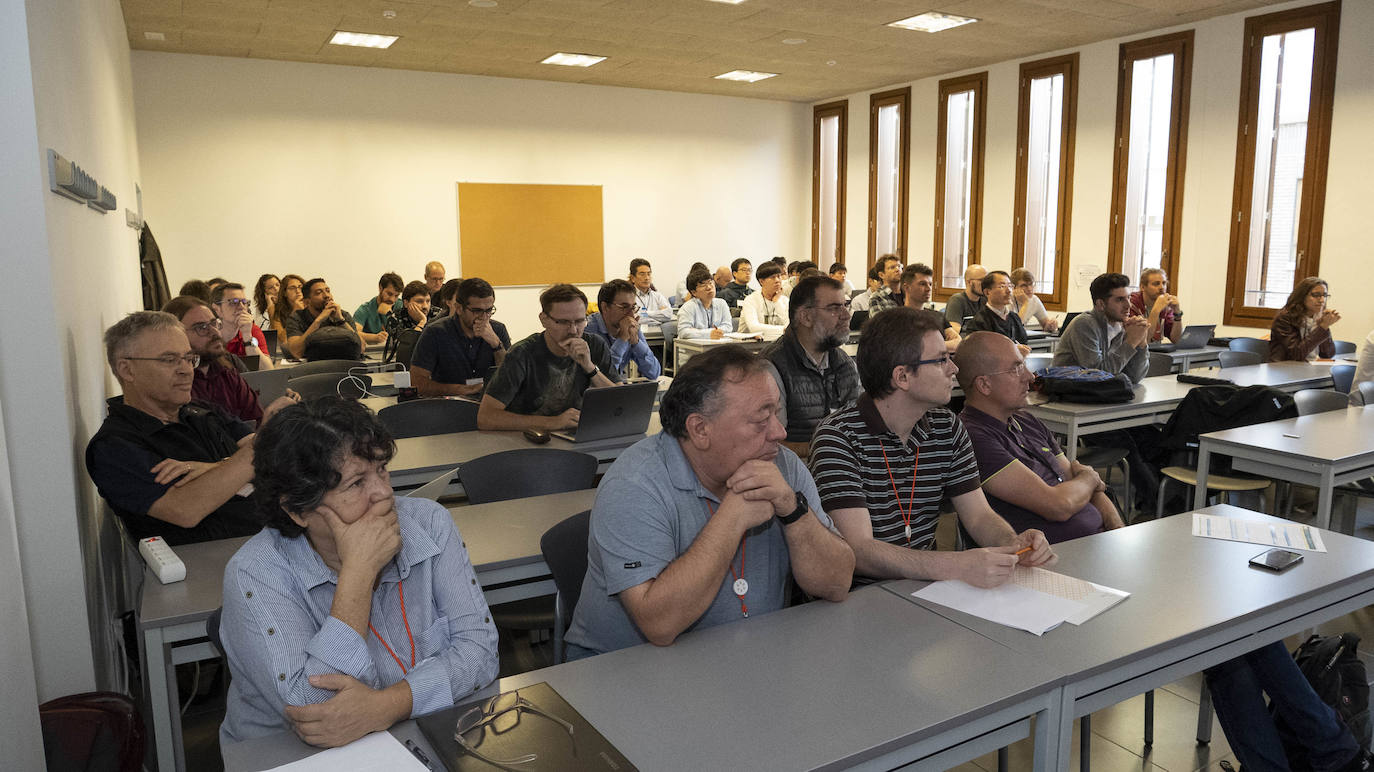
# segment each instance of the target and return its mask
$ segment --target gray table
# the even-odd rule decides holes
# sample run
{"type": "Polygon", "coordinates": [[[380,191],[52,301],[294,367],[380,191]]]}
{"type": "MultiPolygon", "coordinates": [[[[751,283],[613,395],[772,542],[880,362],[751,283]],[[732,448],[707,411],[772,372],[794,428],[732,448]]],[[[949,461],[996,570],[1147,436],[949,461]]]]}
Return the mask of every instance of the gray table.
{"type": "Polygon", "coordinates": [[[1173,362],[1172,372],[1184,372],[1199,366],[1210,366],[1215,364],[1219,365],[1220,353],[1230,350],[1226,347],[1212,346],[1208,345],[1197,349],[1176,350],[1172,352],[1166,352],[1173,362]]]}
{"type": "Polygon", "coordinates": [[[1198,483],[1196,487],[1194,506],[1205,504],[1208,469],[1211,454],[1229,455],[1235,470],[1318,488],[1316,523],[1321,528],[1330,528],[1334,487],[1374,475],[1374,406],[1364,406],[1230,429],[1199,435],[1198,483]]]}
{"type": "MultiPolygon", "coordinates": [[[[1183,514],[1058,544],[1059,563],[1051,570],[1130,592],[1131,597],[1079,627],[1066,624],[1039,637],[910,597],[924,582],[906,581],[885,585],[890,590],[1060,673],[1063,690],[1057,735],[1058,759],[1068,760],[1074,718],[1083,716],[1370,604],[1374,599],[1374,543],[1338,534],[1322,533],[1329,553],[1307,553],[1303,562],[1280,575],[1249,567],[1248,560],[1266,549],[1259,545],[1191,536],[1191,514],[1183,514]]],[[[1250,519],[1278,519],[1228,505],[1218,505],[1201,511],[1250,519]]]]}
{"type": "Polygon", "coordinates": [[[767,345],[768,341],[756,340],[737,341],[730,339],[712,340],[707,338],[693,339],[676,338],[673,343],[674,375],[682,368],[691,357],[704,351],[710,347],[734,343],[745,346],[748,350],[757,352],[767,345]]]}
{"type": "MultiPolygon", "coordinates": [[[[747,769],[756,770],[857,769],[948,769],[1028,735],[1030,716],[1037,716],[1036,769],[1059,769],[1050,733],[1058,728],[1058,691],[1034,664],[1005,647],[876,587],[855,591],[841,604],[818,602],[684,635],[671,647],[640,646],[501,680],[502,691],[546,681],[636,765],[643,770],[747,769]]],[[[313,753],[288,732],[223,748],[228,772],[263,769],[313,753]]],[[[391,729],[401,739],[419,735],[411,721],[391,729]]]]}

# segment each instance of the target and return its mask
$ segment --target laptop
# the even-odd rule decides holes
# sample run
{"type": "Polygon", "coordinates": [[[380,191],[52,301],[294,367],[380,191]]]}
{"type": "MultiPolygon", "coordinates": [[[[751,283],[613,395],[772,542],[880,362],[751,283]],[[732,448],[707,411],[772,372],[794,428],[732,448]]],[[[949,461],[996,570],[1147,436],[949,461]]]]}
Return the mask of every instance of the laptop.
{"type": "Polygon", "coordinates": [[[864,324],[870,316],[870,310],[859,310],[852,313],[850,324],[851,331],[860,331],[864,324]]]}
{"type": "Polygon", "coordinates": [[[653,403],[659,387],[659,383],[655,380],[607,387],[589,388],[584,392],[578,425],[574,433],[562,432],[552,432],[553,436],[575,443],[584,443],[645,433],[650,419],[653,403]]]}
{"type": "Polygon", "coordinates": [[[278,356],[278,333],[276,329],[269,327],[261,330],[266,343],[266,353],[274,359],[278,356]]]}
{"type": "Polygon", "coordinates": [[[1149,344],[1148,349],[1153,352],[1167,353],[1179,350],[1194,350],[1202,348],[1211,340],[1216,325],[1189,325],[1185,329],[1179,340],[1175,343],[1162,342],[1149,344]]]}
{"type": "Polygon", "coordinates": [[[291,368],[282,367],[270,370],[261,370],[242,373],[241,377],[257,392],[260,405],[265,408],[278,398],[285,395],[288,380],[292,372],[291,368]]]}

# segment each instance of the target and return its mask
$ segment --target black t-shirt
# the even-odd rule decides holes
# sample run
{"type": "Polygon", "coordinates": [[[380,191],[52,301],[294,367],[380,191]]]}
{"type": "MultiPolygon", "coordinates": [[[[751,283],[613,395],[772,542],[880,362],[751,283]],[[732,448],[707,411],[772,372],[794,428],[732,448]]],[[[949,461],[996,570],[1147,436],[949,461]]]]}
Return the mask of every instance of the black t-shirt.
{"type": "MultiPolygon", "coordinates": [[[[309,360],[330,359],[362,359],[363,342],[357,334],[353,317],[349,312],[341,310],[341,320],[336,320],[327,316],[305,342],[304,357],[309,360]]],[[[288,338],[305,335],[318,315],[307,306],[295,312],[286,318],[284,325],[288,338]]]]}
{"type": "MultiPolygon", "coordinates": [[[[554,355],[548,348],[542,332],[537,332],[515,344],[507,354],[485,393],[503,403],[509,412],[530,415],[558,415],[570,408],[581,408],[582,394],[590,385],[591,379],[571,357],[554,355]]],[[[619,375],[612,362],[608,347],[596,336],[584,333],[582,337],[588,344],[592,361],[611,381],[620,381],[619,375]]]]}
{"type": "Polygon", "coordinates": [[[183,528],[147,515],[150,507],[173,486],[156,483],[151,468],[168,457],[186,461],[218,462],[236,453],[238,440],[253,431],[251,427],[203,404],[193,403],[180,408],[178,422],[165,424],[154,416],[124,404],[122,396],[110,399],[108,416],[86,448],[87,470],[102,495],[125,524],[132,538],[140,539],[160,534],[170,546],[254,534],[263,527],[250,498],[232,497],[193,528],[183,528]]]}

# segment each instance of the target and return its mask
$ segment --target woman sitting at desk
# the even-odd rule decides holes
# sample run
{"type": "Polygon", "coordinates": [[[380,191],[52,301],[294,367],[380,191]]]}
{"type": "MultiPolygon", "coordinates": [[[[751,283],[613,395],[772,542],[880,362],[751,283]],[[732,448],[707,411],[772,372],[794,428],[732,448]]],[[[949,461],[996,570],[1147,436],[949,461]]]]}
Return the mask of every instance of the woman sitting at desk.
{"type": "Polygon", "coordinates": [[[426,499],[394,498],[386,466],[396,450],[393,440],[375,416],[357,402],[327,397],[283,409],[256,435],[254,488],[257,507],[267,527],[249,540],[229,562],[224,576],[221,637],[233,676],[220,732],[222,744],[293,729],[306,743],[336,747],[410,717],[440,710],[496,679],[498,669],[497,634],[462,540],[447,510],[426,499]]]}
{"type": "Polygon", "coordinates": [[[1300,361],[1333,357],[1335,352],[1330,327],[1341,318],[1339,313],[1325,307],[1330,295],[1327,282],[1319,277],[1307,277],[1298,283],[1288,297],[1283,308],[1276,315],[1271,326],[1267,361],[1300,361]]]}

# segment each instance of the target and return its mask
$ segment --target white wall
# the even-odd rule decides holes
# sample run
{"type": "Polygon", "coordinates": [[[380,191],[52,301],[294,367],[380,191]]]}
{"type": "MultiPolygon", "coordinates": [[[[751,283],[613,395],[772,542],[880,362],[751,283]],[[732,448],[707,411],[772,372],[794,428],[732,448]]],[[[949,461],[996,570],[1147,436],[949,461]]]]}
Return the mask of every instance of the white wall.
{"type": "MultiPolygon", "coordinates": [[[[416,280],[429,259],[444,262],[450,278],[458,276],[457,181],[603,185],[606,278],[624,277],[630,258],[647,257],[654,263],[657,285],[671,289],[696,259],[715,267],[735,258],[808,253],[810,109],[792,103],[507,79],[135,51],[133,55],[145,212],[161,246],[170,284],[219,274],[248,284],[263,272],[325,276],[342,304],[351,309],[376,294],[376,279],[386,269],[416,280]]],[[[499,316],[516,335],[536,329],[537,289],[498,290],[499,316]]]]}
{"type": "MultiPolygon", "coordinates": [[[[913,82],[908,256],[911,261],[931,262],[934,233],[935,158],[938,80],[986,69],[989,74],[981,262],[990,267],[1010,267],[1014,199],[1017,81],[1020,63],[1078,50],[1080,66],[1072,211],[1069,310],[1080,310],[1090,305],[1087,286],[1074,283],[1077,270],[1086,265],[1106,269],[1116,102],[1118,51],[1121,42],[1191,28],[1195,30],[1195,59],[1193,67],[1179,275],[1171,278],[1191,323],[1219,322],[1222,316],[1234,172],[1243,26],[1251,12],[1099,43],[913,82]]],[[[1343,3],[1320,274],[1329,279],[1342,320],[1334,332],[1338,339],[1361,341],[1374,325],[1374,303],[1345,277],[1367,277],[1369,207],[1374,151],[1369,132],[1374,116],[1374,2],[1351,0],[1343,3]]],[[[868,92],[849,95],[846,261],[852,266],[864,265],[867,249],[868,92]]],[[[1255,328],[1229,327],[1225,334],[1256,335],[1255,328]]],[[[1300,2],[1263,9],[1265,13],[1310,4],[1300,2]]]]}

